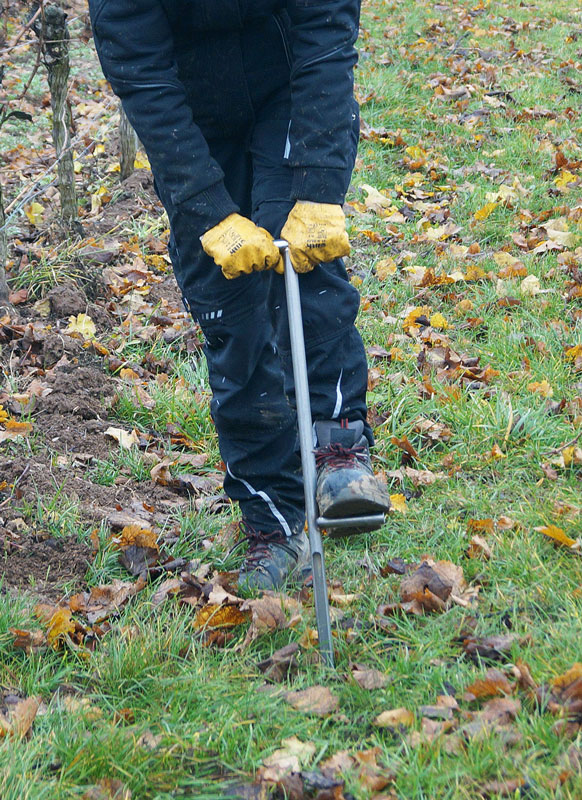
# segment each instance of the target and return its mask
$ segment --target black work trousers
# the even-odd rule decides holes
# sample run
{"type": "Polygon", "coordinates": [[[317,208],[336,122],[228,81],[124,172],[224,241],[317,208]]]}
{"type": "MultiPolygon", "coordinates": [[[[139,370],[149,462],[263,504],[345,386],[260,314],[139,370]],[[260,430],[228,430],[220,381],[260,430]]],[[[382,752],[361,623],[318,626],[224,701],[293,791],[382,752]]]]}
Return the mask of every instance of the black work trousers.
{"type": "MultiPolygon", "coordinates": [[[[211,412],[218,433],[221,455],[226,466],[225,487],[228,496],[239,503],[244,521],[263,533],[278,529],[291,536],[304,527],[304,501],[297,432],[290,347],[283,277],[269,270],[227,281],[219,268],[204,252],[186,217],[165,201],[171,224],[170,254],[186,306],[203,330],[212,393],[211,412]]],[[[240,51],[229,55],[240,68],[232,75],[248,105],[247,118],[233,131],[228,104],[222,110],[224,126],[215,111],[210,123],[203,118],[204,96],[192,97],[192,107],[213,155],[224,171],[226,187],[243,214],[278,238],[293,204],[290,199],[292,171],[287,160],[291,110],[289,84],[290,69],[285,47],[285,32],[280,19],[272,17],[240,36],[240,51]]],[[[354,324],[359,304],[358,291],[350,284],[341,258],[300,277],[313,420],[341,418],[366,421],[367,364],[363,344],[354,324]]],[[[353,158],[357,147],[357,120],[354,120],[353,158]]],[[[202,82],[207,91],[213,67],[208,65],[208,74],[202,82]]],[[[228,52],[219,69],[228,69],[228,52]]]]}

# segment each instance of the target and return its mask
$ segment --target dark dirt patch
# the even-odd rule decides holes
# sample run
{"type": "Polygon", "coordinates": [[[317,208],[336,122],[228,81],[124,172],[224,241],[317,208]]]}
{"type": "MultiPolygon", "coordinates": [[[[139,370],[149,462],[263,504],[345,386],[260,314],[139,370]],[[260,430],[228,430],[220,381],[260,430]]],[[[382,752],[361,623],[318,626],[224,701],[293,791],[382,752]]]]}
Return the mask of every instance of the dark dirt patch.
{"type": "Polygon", "coordinates": [[[28,591],[42,599],[56,600],[61,597],[63,584],[71,582],[76,587],[83,583],[91,558],[91,552],[88,546],[71,538],[56,539],[52,538],[37,542],[33,536],[24,536],[17,542],[4,542],[3,553],[0,549],[0,577],[3,591],[13,593],[28,591]]]}
{"type": "Polygon", "coordinates": [[[153,187],[153,176],[148,170],[138,170],[121,184],[123,192],[118,200],[105,206],[101,215],[91,226],[91,233],[98,236],[108,234],[123,225],[127,225],[128,221],[138,217],[146,211],[160,213],[162,209],[153,187]]]}
{"type": "Polygon", "coordinates": [[[43,367],[48,369],[55,365],[65,355],[69,360],[76,359],[82,356],[84,352],[81,341],[61,333],[56,332],[47,335],[42,344],[42,351],[41,355],[43,367]]]}
{"type": "Polygon", "coordinates": [[[184,309],[181,292],[173,275],[169,275],[162,283],[154,284],[151,288],[147,298],[150,303],[160,303],[163,299],[167,301],[169,306],[183,311],[184,309]]]}
{"type": "Polygon", "coordinates": [[[62,318],[82,313],[86,313],[88,301],[85,292],[78,286],[75,283],[69,282],[55,287],[48,292],[47,299],[49,300],[51,313],[58,318],[62,318]]]}
{"type": "Polygon", "coordinates": [[[73,415],[85,420],[97,419],[102,416],[106,417],[115,388],[113,380],[101,370],[91,367],[83,367],[70,364],[56,369],[46,380],[53,390],[52,393],[40,399],[38,409],[50,415],[56,413],[73,415]]]}

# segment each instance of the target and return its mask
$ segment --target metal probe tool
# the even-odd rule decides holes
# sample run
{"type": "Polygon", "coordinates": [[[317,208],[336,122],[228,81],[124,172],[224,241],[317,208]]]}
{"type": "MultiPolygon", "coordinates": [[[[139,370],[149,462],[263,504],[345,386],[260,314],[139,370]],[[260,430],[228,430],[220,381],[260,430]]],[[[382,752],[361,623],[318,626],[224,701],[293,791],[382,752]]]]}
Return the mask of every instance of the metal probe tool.
{"type": "Polygon", "coordinates": [[[278,248],[284,261],[284,275],[293,369],[297,415],[304,487],[306,519],[311,552],[314,598],[320,651],[325,664],[333,668],[334,658],[321,529],[328,529],[340,536],[343,531],[356,527],[359,531],[374,530],[382,526],[385,520],[384,514],[371,514],[348,518],[330,518],[318,517],[316,502],[316,489],[317,477],[314,450],[314,442],[305,347],[298,275],[292,267],[288,242],[277,239],[274,243],[278,248]]]}
{"type": "Polygon", "coordinates": [[[317,521],[316,496],[316,472],[310,399],[298,276],[291,264],[288,242],[278,239],[274,244],[279,248],[284,264],[284,274],[293,368],[298,425],[304,487],[306,519],[310,544],[316,617],[320,651],[325,664],[333,668],[334,659],[322,540],[317,521]]]}

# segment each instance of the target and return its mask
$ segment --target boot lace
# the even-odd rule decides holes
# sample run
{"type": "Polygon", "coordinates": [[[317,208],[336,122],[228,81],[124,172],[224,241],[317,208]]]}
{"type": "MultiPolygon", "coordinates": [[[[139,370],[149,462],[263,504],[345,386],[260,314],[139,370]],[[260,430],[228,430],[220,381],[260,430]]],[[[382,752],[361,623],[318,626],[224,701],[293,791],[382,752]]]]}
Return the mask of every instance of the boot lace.
{"type": "Polygon", "coordinates": [[[273,544],[284,549],[295,557],[296,555],[292,548],[288,546],[286,536],[281,530],[277,529],[268,533],[264,533],[256,530],[249,526],[241,523],[241,531],[248,546],[245,558],[245,571],[251,571],[261,566],[261,562],[272,557],[272,552],[271,548],[273,544]]]}
{"type": "Polygon", "coordinates": [[[363,445],[357,445],[347,448],[340,444],[336,443],[331,444],[318,448],[314,450],[316,464],[316,468],[319,469],[324,466],[329,466],[341,468],[346,467],[350,467],[359,462],[366,465],[367,459],[366,447],[363,445]]]}

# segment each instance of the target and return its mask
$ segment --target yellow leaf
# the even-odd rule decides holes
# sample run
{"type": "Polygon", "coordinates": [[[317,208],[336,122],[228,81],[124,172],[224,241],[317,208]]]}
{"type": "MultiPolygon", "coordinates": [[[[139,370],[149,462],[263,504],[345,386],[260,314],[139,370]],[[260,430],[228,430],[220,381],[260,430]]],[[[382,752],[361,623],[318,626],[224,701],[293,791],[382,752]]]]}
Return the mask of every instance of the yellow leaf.
{"type": "Polygon", "coordinates": [[[43,221],[44,206],[37,202],[34,202],[29,205],[25,206],[25,214],[30,223],[35,226],[39,226],[43,221]]]}
{"type": "Polygon", "coordinates": [[[376,275],[380,281],[384,281],[390,276],[396,273],[397,269],[397,266],[395,262],[392,258],[383,259],[376,263],[375,268],[376,275]]]}
{"type": "Polygon", "coordinates": [[[50,619],[48,624],[47,639],[49,645],[56,649],[62,642],[67,635],[73,633],[75,629],[75,625],[71,618],[73,612],[68,608],[58,608],[50,619]]]}
{"type": "Polygon", "coordinates": [[[545,526],[534,528],[538,531],[558,544],[566,547],[571,548],[577,544],[577,540],[571,538],[565,534],[564,530],[552,524],[552,525],[545,526]]]}
{"type": "Polygon", "coordinates": [[[16,440],[23,436],[28,435],[32,430],[32,423],[24,422],[18,422],[12,419],[8,419],[3,422],[6,430],[0,431],[0,442],[8,440],[16,440]]]}
{"type": "Polygon", "coordinates": [[[558,176],[554,180],[554,182],[558,188],[565,188],[569,183],[573,183],[578,180],[577,176],[571,172],[567,170],[562,170],[558,176]]]}
{"type": "Polygon", "coordinates": [[[537,393],[544,397],[548,398],[553,396],[553,390],[551,386],[548,381],[545,379],[540,382],[532,382],[527,385],[527,389],[532,392],[537,393]]]}
{"type": "Polygon", "coordinates": [[[504,251],[500,251],[493,254],[493,258],[495,262],[498,266],[502,268],[507,267],[512,267],[516,265],[521,263],[518,258],[504,251]]]}
{"type": "Polygon", "coordinates": [[[482,207],[474,213],[474,218],[479,221],[486,220],[497,207],[498,207],[499,203],[495,202],[488,202],[482,207]]]}
{"type": "Polygon", "coordinates": [[[85,339],[90,339],[94,338],[96,331],[96,327],[92,319],[88,315],[81,313],[76,316],[69,316],[69,324],[65,332],[68,333],[78,333],[85,339]]]}
{"type": "Polygon", "coordinates": [[[533,275],[529,275],[522,280],[520,286],[520,290],[523,295],[527,297],[532,297],[536,295],[541,291],[539,279],[533,275]]]}
{"type": "Polygon", "coordinates": [[[237,606],[231,605],[227,605],[207,604],[197,612],[196,617],[193,623],[194,628],[198,630],[205,628],[211,629],[220,628],[228,628],[235,627],[244,623],[248,620],[248,613],[242,612],[237,606]]]}
{"type": "Polygon", "coordinates": [[[146,154],[142,152],[139,152],[136,157],[134,163],[134,169],[151,169],[150,163],[148,158],[146,154]]]}
{"type": "Polygon", "coordinates": [[[424,159],[427,155],[426,151],[419,146],[415,145],[414,146],[410,146],[405,149],[405,153],[411,158],[416,160],[417,159],[424,159]]]}
{"type": "Polygon", "coordinates": [[[2,424],[6,422],[9,418],[9,415],[4,408],[0,404],[0,423],[2,424]]]}
{"type": "Polygon", "coordinates": [[[582,357],[582,344],[578,344],[570,348],[565,351],[565,356],[567,360],[571,361],[575,361],[577,358],[582,357]]]}
{"type": "Polygon", "coordinates": [[[429,320],[432,327],[437,329],[441,329],[445,330],[451,327],[451,326],[440,312],[436,312],[430,316],[429,320]]]}
{"type": "Polygon", "coordinates": [[[396,511],[403,514],[407,514],[407,509],[405,496],[399,493],[397,494],[390,495],[390,499],[391,507],[396,511]]]}
{"type": "Polygon", "coordinates": [[[91,195],[91,213],[97,213],[102,206],[111,200],[111,195],[108,190],[105,186],[101,186],[96,192],[91,195]]]}

